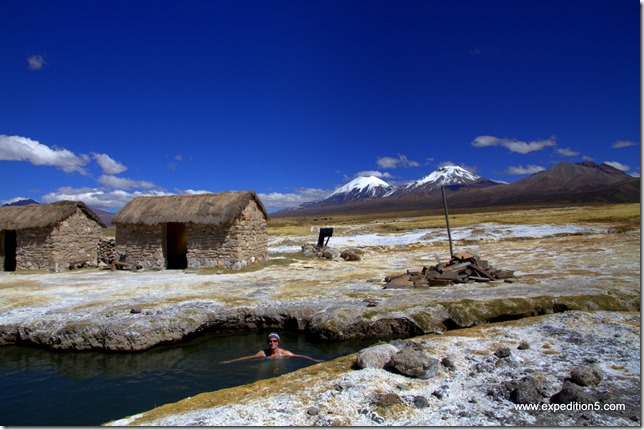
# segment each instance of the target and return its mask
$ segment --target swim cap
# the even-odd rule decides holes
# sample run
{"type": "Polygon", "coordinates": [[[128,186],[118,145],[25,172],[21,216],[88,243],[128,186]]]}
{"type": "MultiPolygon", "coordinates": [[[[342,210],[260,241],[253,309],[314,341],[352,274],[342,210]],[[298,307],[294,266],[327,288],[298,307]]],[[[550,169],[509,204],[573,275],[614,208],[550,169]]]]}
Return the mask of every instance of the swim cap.
{"type": "Polygon", "coordinates": [[[267,338],[269,339],[273,339],[272,338],[279,340],[277,341],[280,341],[280,338],[278,334],[274,332],[273,332],[269,334],[267,338]]]}

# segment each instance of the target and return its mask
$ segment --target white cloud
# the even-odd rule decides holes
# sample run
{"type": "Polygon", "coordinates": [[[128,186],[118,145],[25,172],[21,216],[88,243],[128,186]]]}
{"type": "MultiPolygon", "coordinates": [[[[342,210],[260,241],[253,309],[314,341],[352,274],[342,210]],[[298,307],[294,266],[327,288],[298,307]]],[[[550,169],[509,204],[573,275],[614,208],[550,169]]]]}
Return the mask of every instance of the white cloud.
{"type": "Polygon", "coordinates": [[[398,154],[398,158],[392,157],[387,156],[378,158],[377,161],[378,166],[383,169],[393,169],[403,167],[416,167],[420,165],[417,161],[409,160],[404,154],[398,154]]]}
{"type": "Polygon", "coordinates": [[[187,194],[191,195],[198,194],[202,194],[213,193],[212,191],[204,190],[196,190],[189,189],[185,190],[177,190],[178,192],[178,194],[187,194]]]}
{"type": "Polygon", "coordinates": [[[438,168],[449,166],[457,166],[462,168],[470,172],[475,174],[478,172],[478,168],[474,166],[470,166],[462,163],[458,164],[456,164],[450,161],[446,161],[438,164],[438,168]]]}
{"type": "Polygon", "coordinates": [[[612,144],[612,148],[617,149],[634,146],[638,146],[639,144],[635,142],[626,140],[620,140],[612,144]]]}
{"type": "Polygon", "coordinates": [[[102,188],[96,188],[86,187],[82,188],[62,187],[53,192],[43,196],[43,203],[50,203],[62,200],[69,200],[82,201],[88,205],[109,210],[118,210],[134,198],[144,196],[163,196],[179,194],[196,194],[209,193],[212,191],[198,190],[177,190],[173,193],[158,189],[150,189],[142,191],[134,191],[132,192],[121,189],[109,190],[102,188]]]}
{"type": "Polygon", "coordinates": [[[552,138],[548,139],[528,142],[513,139],[499,138],[493,136],[486,135],[477,137],[471,142],[472,146],[477,147],[502,146],[512,152],[524,154],[544,149],[544,148],[549,147],[556,146],[556,139],[552,138]]]}
{"type": "Polygon", "coordinates": [[[303,203],[324,199],[333,191],[314,188],[299,188],[293,193],[279,193],[275,192],[271,193],[257,193],[267,210],[271,210],[295,207],[303,203]]]}
{"type": "Polygon", "coordinates": [[[324,198],[329,195],[333,191],[316,188],[298,188],[294,191],[305,201],[312,201],[324,198]]]}
{"type": "Polygon", "coordinates": [[[361,177],[365,177],[374,176],[380,178],[393,178],[394,176],[387,172],[383,172],[371,170],[367,170],[369,171],[363,171],[359,172],[354,175],[354,178],[361,177]]]}
{"type": "Polygon", "coordinates": [[[176,171],[177,167],[177,163],[182,162],[183,160],[183,156],[179,154],[178,154],[173,157],[172,158],[173,161],[169,162],[167,166],[168,170],[172,171],[172,172],[176,171]]]}
{"type": "Polygon", "coordinates": [[[614,168],[625,172],[630,169],[630,166],[626,165],[623,164],[616,161],[604,161],[604,163],[614,168]]]}
{"type": "Polygon", "coordinates": [[[446,161],[438,164],[438,168],[449,166],[455,166],[455,163],[454,163],[450,161],[446,161]]]}
{"type": "Polygon", "coordinates": [[[92,153],[92,155],[97,162],[101,168],[104,174],[109,175],[113,175],[121,173],[127,169],[127,167],[111,158],[110,156],[106,154],[92,153]]]}
{"type": "Polygon", "coordinates": [[[156,185],[148,181],[117,177],[115,175],[127,170],[126,166],[103,153],[92,152],[90,156],[86,154],[75,154],[67,149],[51,148],[27,137],[0,135],[0,160],[15,161],[25,161],[35,165],[55,166],[67,173],[77,172],[88,176],[86,166],[93,158],[104,173],[98,178],[97,182],[111,189],[131,189],[136,188],[151,189],[156,188],[156,185]]]}
{"type": "Polygon", "coordinates": [[[513,175],[520,175],[533,174],[545,170],[545,168],[540,166],[534,165],[529,165],[525,167],[521,166],[511,166],[506,169],[506,174],[513,175]]]}
{"type": "Polygon", "coordinates": [[[102,189],[94,188],[82,188],[62,187],[55,191],[43,196],[43,203],[50,203],[62,200],[69,200],[82,201],[91,206],[107,209],[116,209],[120,208],[134,198],[142,196],[160,196],[172,194],[163,191],[157,190],[142,192],[130,192],[119,190],[106,191],[102,189]]]}
{"type": "Polygon", "coordinates": [[[557,154],[568,157],[573,157],[579,155],[579,152],[573,150],[569,148],[558,148],[556,151],[557,154]]]}
{"type": "Polygon", "coordinates": [[[90,157],[84,154],[77,155],[70,151],[65,149],[53,149],[34,140],[25,137],[15,136],[0,135],[0,160],[17,161],[26,161],[36,165],[45,165],[57,167],[67,173],[78,172],[82,174],[86,174],[84,167],[90,160],[90,157]]]}
{"type": "Polygon", "coordinates": [[[39,70],[43,68],[43,67],[46,63],[43,56],[41,55],[31,55],[27,60],[29,69],[32,70],[39,70]]]}
{"type": "Polygon", "coordinates": [[[114,189],[126,189],[139,188],[149,189],[157,187],[152,182],[140,180],[134,180],[127,178],[121,178],[111,175],[102,175],[96,180],[101,184],[114,189]]]}

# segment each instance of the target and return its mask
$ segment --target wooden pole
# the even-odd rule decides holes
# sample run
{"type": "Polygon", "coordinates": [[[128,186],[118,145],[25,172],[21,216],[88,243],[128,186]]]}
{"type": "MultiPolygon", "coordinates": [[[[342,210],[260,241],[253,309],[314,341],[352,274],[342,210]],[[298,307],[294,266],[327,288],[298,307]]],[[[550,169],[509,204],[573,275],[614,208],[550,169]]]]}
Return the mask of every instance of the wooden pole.
{"type": "Polygon", "coordinates": [[[448,209],[446,201],[445,193],[443,184],[442,186],[441,184],[441,190],[446,221],[448,237],[449,241],[450,253],[450,257],[452,258],[454,257],[452,241],[449,222],[448,209]]]}

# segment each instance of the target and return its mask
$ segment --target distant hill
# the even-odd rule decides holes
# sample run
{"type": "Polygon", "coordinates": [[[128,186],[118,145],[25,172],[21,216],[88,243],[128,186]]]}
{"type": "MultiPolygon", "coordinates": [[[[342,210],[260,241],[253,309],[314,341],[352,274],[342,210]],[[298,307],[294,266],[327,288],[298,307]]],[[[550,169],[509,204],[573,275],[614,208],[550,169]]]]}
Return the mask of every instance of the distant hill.
{"type": "Polygon", "coordinates": [[[90,207],[102,221],[108,227],[112,225],[111,220],[112,222],[112,218],[115,216],[115,213],[110,212],[90,206],[90,207]]]}
{"type": "Polygon", "coordinates": [[[547,170],[537,173],[508,185],[504,185],[490,189],[481,190],[477,193],[471,192],[450,196],[450,206],[457,207],[474,207],[521,204],[584,203],[602,202],[623,203],[640,202],[640,179],[631,176],[606,164],[598,165],[592,162],[574,163],[561,162],[547,170]]]}
{"type": "Polygon", "coordinates": [[[33,204],[40,204],[40,203],[34,200],[30,199],[24,199],[11,203],[4,204],[3,206],[23,206],[33,204]]]}

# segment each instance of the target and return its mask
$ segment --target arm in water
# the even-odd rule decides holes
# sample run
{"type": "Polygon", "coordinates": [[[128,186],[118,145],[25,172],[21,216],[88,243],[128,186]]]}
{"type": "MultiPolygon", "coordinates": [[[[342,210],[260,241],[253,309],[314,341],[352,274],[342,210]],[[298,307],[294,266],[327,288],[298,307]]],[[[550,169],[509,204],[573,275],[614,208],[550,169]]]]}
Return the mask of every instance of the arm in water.
{"type": "Polygon", "coordinates": [[[261,358],[265,357],[265,355],[264,350],[260,351],[254,355],[242,357],[236,359],[224,361],[221,361],[220,364],[228,364],[234,362],[252,359],[255,358],[261,358]]]}
{"type": "Polygon", "coordinates": [[[274,333],[270,333],[268,336],[268,347],[260,351],[254,355],[239,358],[232,360],[219,362],[222,364],[226,364],[234,362],[256,358],[261,358],[278,359],[284,357],[295,357],[304,358],[316,362],[320,362],[325,361],[312,358],[308,356],[299,354],[295,354],[278,346],[280,339],[278,334],[274,333]]]}
{"type": "Polygon", "coordinates": [[[282,354],[287,357],[294,357],[303,358],[319,363],[325,361],[320,359],[315,359],[311,357],[304,355],[299,354],[295,354],[289,351],[285,350],[281,350],[282,354]]]}
{"type": "Polygon", "coordinates": [[[274,357],[270,355],[267,355],[265,351],[263,350],[254,355],[242,357],[233,360],[221,361],[220,364],[227,364],[235,362],[257,358],[270,358],[291,357],[304,358],[312,361],[317,363],[325,361],[320,359],[315,359],[311,357],[304,355],[299,354],[295,354],[289,351],[280,348],[279,353],[279,357],[274,357]]]}

